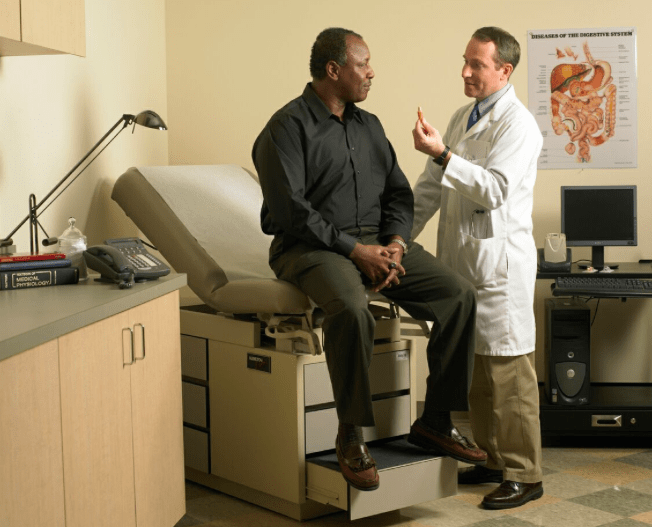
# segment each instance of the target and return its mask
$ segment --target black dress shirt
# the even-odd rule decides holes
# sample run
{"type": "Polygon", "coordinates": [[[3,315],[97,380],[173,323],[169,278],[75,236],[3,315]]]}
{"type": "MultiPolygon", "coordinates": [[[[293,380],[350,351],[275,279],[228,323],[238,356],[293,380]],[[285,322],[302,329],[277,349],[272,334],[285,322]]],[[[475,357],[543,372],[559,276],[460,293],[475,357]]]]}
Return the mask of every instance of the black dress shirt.
{"type": "Polygon", "coordinates": [[[356,230],[377,231],[381,238],[394,234],[409,240],[413,217],[413,194],[408,181],[398,165],[395,153],[377,117],[351,104],[347,104],[342,121],[330,111],[308,83],[302,94],[275,113],[255,141],[252,156],[260,180],[264,198],[261,214],[262,230],[268,234],[274,234],[277,250],[286,250],[300,240],[317,248],[333,250],[348,257],[356,243],[356,230]]]}

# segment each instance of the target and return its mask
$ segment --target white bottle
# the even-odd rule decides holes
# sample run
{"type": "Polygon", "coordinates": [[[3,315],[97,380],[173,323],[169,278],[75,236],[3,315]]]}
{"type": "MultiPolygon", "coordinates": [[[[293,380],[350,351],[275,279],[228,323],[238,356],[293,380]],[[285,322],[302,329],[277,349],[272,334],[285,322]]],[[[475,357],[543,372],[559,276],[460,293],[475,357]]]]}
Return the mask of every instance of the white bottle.
{"type": "Polygon", "coordinates": [[[76,219],[72,217],[68,219],[69,226],[58,239],[58,250],[66,255],[66,258],[71,259],[73,267],[78,267],[79,271],[79,281],[85,281],[88,277],[88,273],[86,263],[83,254],[87,247],[86,244],[87,238],[80,230],[75,227],[76,219]]]}

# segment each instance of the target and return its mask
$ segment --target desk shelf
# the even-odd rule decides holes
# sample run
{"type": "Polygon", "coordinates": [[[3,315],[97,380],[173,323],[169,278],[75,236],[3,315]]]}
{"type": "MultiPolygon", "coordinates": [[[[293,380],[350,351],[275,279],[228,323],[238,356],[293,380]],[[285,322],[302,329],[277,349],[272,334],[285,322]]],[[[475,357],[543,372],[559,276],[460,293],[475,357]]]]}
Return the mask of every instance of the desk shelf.
{"type": "Polygon", "coordinates": [[[590,391],[589,405],[567,405],[551,404],[546,397],[544,387],[540,385],[540,410],[541,430],[543,437],[567,436],[652,436],[652,385],[610,384],[592,384],[590,391]]]}

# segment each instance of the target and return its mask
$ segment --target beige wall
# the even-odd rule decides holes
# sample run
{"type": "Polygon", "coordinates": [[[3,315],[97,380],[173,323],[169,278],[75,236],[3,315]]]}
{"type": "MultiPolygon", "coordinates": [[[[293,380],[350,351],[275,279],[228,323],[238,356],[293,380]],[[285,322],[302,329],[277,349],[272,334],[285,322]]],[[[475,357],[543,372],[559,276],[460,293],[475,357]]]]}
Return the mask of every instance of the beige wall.
{"type": "MultiPolygon", "coordinates": [[[[165,0],[86,0],[86,58],[68,55],[0,57],[0,216],[0,236],[4,237],[27,215],[28,197],[33,191],[39,201],[61,179],[124,114],[135,114],[150,108],[167,119],[165,20],[165,0]]],[[[112,183],[124,170],[135,165],[168,164],[167,134],[138,126],[133,136],[130,129],[125,130],[84,173],[39,219],[50,236],[58,236],[67,226],[67,217],[74,216],[91,244],[101,243],[105,238],[137,234],[132,224],[110,198],[112,183]]],[[[25,226],[13,239],[19,251],[29,251],[28,230],[25,226]]]]}
{"type": "MultiPolygon", "coordinates": [[[[637,26],[639,100],[638,113],[640,124],[652,115],[652,102],[645,96],[652,69],[652,16],[648,0],[596,0],[576,11],[564,0],[497,0],[493,1],[393,0],[333,0],[326,2],[311,0],[285,0],[277,3],[264,0],[166,0],[168,27],[169,154],[171,164],[236,163],[253,170],[250,153],[254,139],[274,110],[300,94],[308,78],[309,49],[319,31],[328,26],[345,26],[362,34],[369,46],[376,76],[370,95],[361,106],[379,116],[397,152],[403,170],[413,184],[424,166],[424,157],[413,149],[411,134],[417,106],[422,105],[430,122],[444,130],[452,111],[466,102],[460,77],[463,50],[473,30],[484,25],[500,25],[518,37],[523,47],[522,61],[511,78],[518,96],[527,104],[527,29],[637,26]]],[[[639,189],[639,247],[607,250],[607,259],[629,261],[652,257],[652,235],[647,227],[652,221],[652,208],[644,206],[652,198],[651,151],[652,132],[645,126],[639,126],[638,168],[618,170],[577,169],[540,171],[535,192],[534,226],[537,243],[540,247],[547,232],[559,232],[559,187],[563,184],[637,184],[639,189]]],[[[593,331],[593,381],[652,381],[651,302],[630,300],[626,304],[602,300],[593,331]]],[[[543,298],[549,296],[549,283],[539,283],[537,293],[538,350],[542,352],[543,298]]],[[[433,221],[419,239],[428,249],[435,250],[433,221]]],[[[426,368],[421,341],[419,395],[423,396],[426,368]]],[[[574,249],[575,258],[588,254],[584,249],[574,249]]],[[[542,376],[542,353],[538,353],[538,370],[542,376]]]]}

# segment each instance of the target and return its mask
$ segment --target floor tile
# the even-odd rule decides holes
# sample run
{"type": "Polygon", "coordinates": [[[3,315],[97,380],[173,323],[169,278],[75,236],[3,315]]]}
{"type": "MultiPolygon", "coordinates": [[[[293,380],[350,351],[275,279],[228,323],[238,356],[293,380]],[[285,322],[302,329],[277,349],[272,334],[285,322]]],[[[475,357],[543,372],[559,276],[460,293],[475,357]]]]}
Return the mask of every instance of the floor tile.
{"type": "Polygon", "coordinates": [[[569,501],[608,512],[612,512],[624,517],[630,517],[636,514],[652,511],[652,498],[649,494],[644,494],[625,488],[612,487],[601,491],[572,498],[569,501]]]}
{"type": "Polygon", "coordinates": [[[584,465],[579,465],[565,471],[565,472],[610,485],[621,486],[638,480],[642,480],[652,478],[652,470],[636,466],[629,463],[623,463],[609,460],[602,463],[588,463],[584,465]]]}
{"type": "Polygon", "coordinates": [[[643,493],[652,495],[652,478],[650,479],[640,480],[627,484],[626,487],[643,493]]]}
{"type": "Polygon", "coordinates": [[[544,489],[544,496],[553,496],[560,499],[568,499],[610,488],[608,484],[593,480],[589,480],[576,475],[561,472],[557,472],[550,475],[544,475],[543,483],[544,489]]]}
{"type": "Polygon", "coordinates": [[[641,452],[635,453],[622,456],[614,459],[616,461],[624,463],[627,463],[652,470],[652,451],[643,451],[641,452]]]}
{"type": "Polygon", "coordinates": [[[502,517],[494,518],[477,523],[472,524],[467,527],[534,527],[536,524],[531,523],[527,521],[522,520],[518,518],[504,516],[502,517]]]}
{"type": "Polygon", "coordinates": [[[648,525],[646,524],[631,518],[623,519],[612,523],[606,524],[602,527],[645,527],[648,525]]]}
{"type": "Polygon", "coordinates": [[[652,525],[652,511],[648,511],[649,512],[642,513],[633,516],[629,519],[636,520],[645,524],[652,525]]]}
{"type": "Polygon", "coordinates": [[[527,510],[523,510],[514,509],[513,516],[530,522],[537,526],[546,527],[597,527],[621,519],[618,515],[602,511],[589,507],[567,501],[560,501],[556,503],[527,510]]]}

